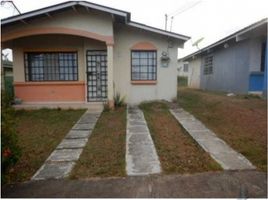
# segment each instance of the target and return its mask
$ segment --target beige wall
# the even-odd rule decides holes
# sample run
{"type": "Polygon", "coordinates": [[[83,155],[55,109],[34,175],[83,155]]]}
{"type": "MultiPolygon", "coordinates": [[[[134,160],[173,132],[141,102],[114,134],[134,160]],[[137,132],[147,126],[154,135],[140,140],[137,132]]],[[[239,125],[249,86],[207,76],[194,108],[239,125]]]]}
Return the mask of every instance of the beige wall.
{"type": "Polygon", "coordinates": [[[188,83],[188,87],[193,88],[200,88],[200,79],[201,73],[200,75],[201,71],[201,60],[200,58],[196,58],[190,61],[189,62],[189,68],[188,83]]]}
{"type": "Polygon", "coordinates": [[[156,35],[152,33],[147,33],[141,30],[135,29],[125,26],[119,26],[121,27],[116,27],[114,35],[115,35],[114,56],[114,74],[115,92],[119,92],[122,96],[126,96],[127,103],[133,104],[137,104],[143,101],[148,100],[159,100],[164,99],[170,101],[176,97],[177,91],[177,50],[178,44],[174,44],[173,48],[169,48],[169,55],[171,60],[168,68],[161,67],[160,58],[162,51],[167,51],[167,38],[156,35]],[[157,85],[131,85],[131,62],[130,57],[131,47],[135,44],[139,42],[143,42],[145,41],[150,42],[157,47],[157,85]]]}
{"type": "MultiPolygon", "coordinates": [[[[161,66],[160,58],[163,51],[167,52],[168,42],[168,38],[157,34],[151,33],[135,28],[124,25],[115,25],[114,29],[111,15],[92,12],[89,14],[85,9],[78,13],[71,11],[66,12],[51,16],[53,18],[45,17],[31,21],[29,25],[21,24],[15,27],[10,26],[3,31],[6,32],[16,29],[20,30],[26,28],[40,27],[47,28],[56,26],[79,29],[97,33],[103,35],[114,36],[115,43],[113,47],[113,70],[114,86],[115,92],[119,92],[122,96],[126,96],[127,103],[136,104],[146,100],[159,100],[164,99],[170,101],[177,96],[177,48],[183,46],[183,42],[175,41],[170,49],[169,47],[169,55],[171,59],[169,67],[165,68],[161,66]],[[131,85],[131,62],[130,58],[131,52],[131,47],[140,42],[151,42],[157,49],[157,83],[154,85],[131,85]]],[[[51,34],[49,35],[39,35],[20,38],[8,43],[13,50],[14,68],[14,82],[25,82],[23,52],[33,50],[57,50],[64,49],[77,50],[78,54],[79,81],[86,80],[86,50],[107,49],[107,45],[103,42],[98,41],[76,36],[51,34]]]]}
{"type": "Polygon", "coordinates": [[[35,36],[23,38],[13,41],[13,52],[14,74],[14,82],[25,82],[24,61],[24,52],[31,51],[64,51],[69,50],[78,52],[78,58],[79,76],[79,80],[85,80],[85,76],[84,74],[85,70],[84,51],[84,39],[82,38],[72,36],[52,35],[45,35],[41,36],[35,36]]]}
{"type": "Polygon", "coordinates": [[[86,50],[95,49],[106,49],[105,43],[94,40],[74,36],[58,35],[45,35],[41,36],[35,36],[23,38],[13,41],[13,53],[14,75],[14,82],[25,82],[24,62],[24,57],[23,59],[24,52],[31,51],[64,51],[68,50],[77,51],[78,55],[78,63],[79,81],[82,81],[86,79],[85,72],[86,74],[86,50]]]}
{"type": "Polygon", "coordinates": [[[22,31],[29,28],[38,28],[57,27],[70,28],[87,31],[98,34],[108,36],[113,36],[113,24],[111,15],[94,11],[87,12],[85,8],[80,8],[79,13],[72,10],[52,15],[52,18],[46,16],[38,18],[31,20],[28,24],[24,24],[21,22],[12,26],[6,27],[3,30],[2,34],[8,33],[8,32],[12,31],[12,32],[17,30],[22,31]]]}

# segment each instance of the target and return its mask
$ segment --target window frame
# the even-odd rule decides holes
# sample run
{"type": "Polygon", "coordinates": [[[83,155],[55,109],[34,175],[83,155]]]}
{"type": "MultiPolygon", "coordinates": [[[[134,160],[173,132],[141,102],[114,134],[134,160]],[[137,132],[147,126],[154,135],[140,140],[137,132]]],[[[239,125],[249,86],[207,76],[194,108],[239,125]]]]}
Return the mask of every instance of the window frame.
{"type": "Polygon", "coordinates": [[[204,65],[203,74],[204,75],[212,75],[214,70],[213,71],[214,65],[213,67],[214,61],[214,56],[212,55],[208,55],[204,57],[204,61],[202,62],[204,62],[203,67],[204,65]],[[209,59],[210,57],[212,61],[211,62],[211,66],[206,65],[206,59],[209,59]],[[210,69],[211,67],[211,71],[210,69]]]}
{"type": "MultiPolygon", "coordinates": [[[[25,50],[23,60],[24,58],[24,68],[25,82],[67,82],[78,81],[79,79],[79,68],[78,55],[78,51],[45,51],[39,50],[41,51],[26,51],[25,50]],[[62,53],[62,54],[73,53],[74,55],[74,57],[76,61],[76,66],[72,68],[77,70],[76,74],[74,71],[71,73],[74,78],[73,80],[69,80],[63,79],[65,80],[60,80],[60,78],[57,80],[32,80],[32,68],[33,67],[29,66],[29,54],[56,54],[58,55],[62,53]],[[28,63],[26,65],[26,58],[27,56],[27,61],[28,63]],[[28,72],[27,74],[27,70],[28,68],[28,72]]],[[[59,72],[59,78],[61,74],[59,72]]],[[[64,65],[64,69],[66,69],[66,68],[64,65]]],[[[62,74],[67,74],[65,73],[64,73],[62,74]]],[[[64,60],[65,62],[65,59],[64,60]]]]}
{"type": "MultiPolygon", "coordinates": [[[[136,83],[139,82],[156,82],[157,80],[157,65],[158,67],[157,62],[157,50],[152,50],[134,49],[136,50],[131,50],[130,55],[131,53],[130,57],[131,75],[130,73],[131,77],[131,81],[134,83],[135,81],[136,83]],[[155,79],[133,79],[132,73],[133,75],[133,71],[132,58],[133,60],[132,53],[135,52],[139,52],[137,53],[146,52],[151,52],[155,53],[155,72],[152,73],[155,74],[155,79]]],[[[148,74],[149,72],[147,71],[146,73],[148,74]]],[[[141,68],[141,66],[138,67],[141,68]]],[[[148,62],[148,57],[147,60],[148,62]]],[[[148,65],[147,66],[148,68],[148,65]]]]}
{"type": "Polygon", "coordinates": [[[183,66],[183,71],[184,73],[188,73],[189,71],[189,63],[184,63],[183,66]],[[187,70],[184,69],[188,68],[187,69],[187,70]]]}

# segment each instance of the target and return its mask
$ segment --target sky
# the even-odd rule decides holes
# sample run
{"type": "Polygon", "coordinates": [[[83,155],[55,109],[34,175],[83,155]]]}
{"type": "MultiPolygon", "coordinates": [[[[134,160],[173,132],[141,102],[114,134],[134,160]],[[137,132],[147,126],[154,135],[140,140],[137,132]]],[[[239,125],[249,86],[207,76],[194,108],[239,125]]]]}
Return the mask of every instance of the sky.
{"type": "MultiPolygon", "coordinates": [[[[197,45],[201,48],[213,43],[255,22],[268,17],[268,0],[160,0],[89,0],[91,2],[131,12],[131,20],[159,28],[164,29],[165,27],[165,14],[168,14],[168,30],[170,30],[171,22],[171,17],[174,15],[172,23],[172,31],[180,34],[186,35],[191,37],[191,39],[185,43],[184,49],[178,49],[178,59],[198,50],[196,46],[192,46],[192,44],[201,38],[205,38],[197,45]]],[[[13,0],[13,1],[20,11],[22,13],[63,2],[66,0],[13,0]]],[[[0,19],[17,14],[10,4],[6,3],[0,7],[0,19]]]]}

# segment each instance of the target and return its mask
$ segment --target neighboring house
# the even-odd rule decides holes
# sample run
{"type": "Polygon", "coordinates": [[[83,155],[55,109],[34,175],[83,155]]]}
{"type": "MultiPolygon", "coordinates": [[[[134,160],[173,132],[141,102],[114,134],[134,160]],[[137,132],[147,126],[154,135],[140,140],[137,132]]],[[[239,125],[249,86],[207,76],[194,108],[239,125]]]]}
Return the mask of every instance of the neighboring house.
{"type": "Polygon", "coordinates": [[[192,88],[198,88],[207,90],[224,91],[245,94],[251,92],[262,93],[262,92],[266,93],[267,89],[267,19],[263,19],[239,31],[220,40],[213,44],[185,57],[180,59],[180,61],[189,62],[189,67],[188,86],[192,88]]]}
{"type": "Polygon", "coordinates": [[[4,90],[8,91],[11,94],[13,94],[13,65],[11,61],[7,60],[2,60],[1,65],[1,89],[4,90]]]}
{"type": "Polygon", "coordinates": [[[176,97],[177,49],[182,47],[189,37],[155,28],[131,21],[130,13],[123,11],[83,1],[70,1],[8,18],[2,20],[2,44],[4,48],[9,48],[13,50],[14,77],[15,96],[27,104],[48,103],[73,103],[108,102],[113,107],[113,95],[118,92],[126,98],[126,103],[137,104],[143,101],[164,99],[169,101],[176,97]]]}
{"type": "Polygon", "coordinates": [[[178,59],[177,77],[178,85],[179,87],[184,86],[182,87],[188,86],[188,75],[189,69],[188,62],[179,61],[178,59]]]}
{"type": "Polygon", "coordinates": [[[178,72],[178,76],[187,77],[188,77],[189,69],[189,63],[187,62],[185,62],[178,60],[178,69],[177,67],[178,72]]]}

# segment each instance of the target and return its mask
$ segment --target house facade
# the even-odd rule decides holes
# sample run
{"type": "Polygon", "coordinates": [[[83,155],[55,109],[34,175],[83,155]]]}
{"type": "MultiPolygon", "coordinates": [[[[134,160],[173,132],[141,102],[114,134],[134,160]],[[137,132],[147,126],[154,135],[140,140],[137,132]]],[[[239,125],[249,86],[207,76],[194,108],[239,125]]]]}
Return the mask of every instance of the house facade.
{"type": "Polygon", "coordinates": [[[161,99],[170,100],[176,96],[177,48],[183,48],[184,43],[189,37],[140,24],[130,20],[130,13],[115,9],[83,1],[71,1],[1,20],[2,36],[2,48],[10,48],[13,52],[13,63],[15,96],[25,104],[54,103],[77,103],[108,102],[113,107],[113,97],[117,93],[125,97],[127,104],[137,104],[143,101],[161,99]]]}
{"type": "Polygon", "coordinates": [[[267,19],[263,19],[217,42],[194,53],[180,59],[180,61],[189,61],[189,67],[188,86],[192,88],[197,88],[206,90],[230,92],[243,94],[250,93],[262,93],[266,94],[267,88],[267,19]]]}

